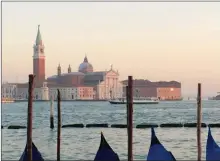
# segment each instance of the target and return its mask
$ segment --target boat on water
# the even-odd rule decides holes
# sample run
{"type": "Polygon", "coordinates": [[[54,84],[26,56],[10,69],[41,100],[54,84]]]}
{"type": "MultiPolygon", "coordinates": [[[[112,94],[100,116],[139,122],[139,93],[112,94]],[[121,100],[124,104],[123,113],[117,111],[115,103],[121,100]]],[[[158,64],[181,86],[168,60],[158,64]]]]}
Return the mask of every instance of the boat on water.
{"type": "MultiPolygon", "coordinates": [[[[159,102],[160,101],[156,98],[150,97],[134,97],[133,100],[133,104],[158,104],[159,102]]],[[[108,101],[112,104],[126,104],[127,102],[126,98],[120,98],[116,99],[112,99],[108,101]]]]}
{"type": "Polygon", "coordinates": [[[14,101],[14,99],[10,98],[2,98],[1,102],[4,103],[13,103],[14,101]]]}
{"type": "Polygon", "coordinates": [[[165,148],[160,142],[156,135],[153,126],[151,129],[151,143],[147,157],[147,161],[176,161],[176,160],[171,152],[166,150],[165,148]]]}
{"type": "Polygon", "coordinates": [[[117,152],[116,154],[107,142],[102,132],[101,133],[101,140],[100,145],[95,157],[94,161],[120,161],[117,152]]]}
{"type": "MultiPolygon", "coordinates": [[[[32,143],[32,161],[44,161],[44,160],[41,154],[38,150],[36,146],[35,146],[33,142],[32,143]]],[[[28,161],[27,147],[27,143],[26,146],[22,155],[19,160],[20,161],[28,161]]]]}
{"type": "Polygon", "coordinates": [[[209,128],[207,141],[206,148],[206,161],[219,161],[220,159],[220,146],[218,145],[217,144],[212,136],[210,126],[209,128]]]}

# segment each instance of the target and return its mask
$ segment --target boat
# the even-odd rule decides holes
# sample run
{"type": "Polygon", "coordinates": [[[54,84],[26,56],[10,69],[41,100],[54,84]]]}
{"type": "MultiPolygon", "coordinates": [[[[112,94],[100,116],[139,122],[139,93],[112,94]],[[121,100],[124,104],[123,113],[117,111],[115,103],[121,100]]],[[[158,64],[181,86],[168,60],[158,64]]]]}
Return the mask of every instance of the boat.
{"type": "MultiPolygon", "coordinates": [[[[156,98],[150,97],[151,98],[147,97],[134,97],[133,102],[133,104],[158,104],[159,102],[160,101],[156,98]]],[[[120,98],[116,99],[113,99],[109,100],[109,103],[114,104],[126,104],[127,102],[126,98],[120,98]]]]}
{"type": "MultiPolygon", "coordinates": [[[[44,161],[44,160],[41,154],[38,150],[34,143],[32,141],[32,161],[44,161]]],[[[27,143],[26,146],[22,155],[19,160],[20,161],[28,161],[27,148],[27,143]]]]}
{"type": "Polygon", "coordinates": [[[156,135],[153,126],[151,129],[151,143],[147,157],[147,161],[176,161],[176,160],[171,152],[166,150],[164,146],[161,144],[156,135]]]}
{"type": "Polygon", "coordinates": [[[14,101],[14,99],[10,98],[2,98],[1,102],[4,103],[13,103],[14,101]]]}
{"type": "Polygon", "coordinates": [[[94,161],[120,161],[117,153],[115,153],[107,142],[102,132],[101,133],[101,140],[100,145],[95,157],[94,161]]]}
{"type": "Polygon", "coordinates": [[[206,161],[217,161],[217,160],[219,161],[220,159],[220,148],[215,141],[212,136],[210,126],[209,128],[207,141],[206,148],[206,161]]]}

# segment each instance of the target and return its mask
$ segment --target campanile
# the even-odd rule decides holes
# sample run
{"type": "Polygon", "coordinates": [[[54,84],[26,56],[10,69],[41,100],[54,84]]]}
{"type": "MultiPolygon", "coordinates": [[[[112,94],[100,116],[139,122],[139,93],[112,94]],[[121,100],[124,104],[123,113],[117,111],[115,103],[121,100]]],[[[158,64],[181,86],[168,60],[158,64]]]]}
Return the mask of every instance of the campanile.
{"type": "Polygon", "coordinates": [[[38,85],[38,83],[43,83],[45,80],[45,62],[44,47],[41,36],[40,29],[40,25],[38,25],[38,30],[36,39],[35,43],[33,47],[34,51],[33,58],[33,73],[35,76],[35,81],[38,85]]]}

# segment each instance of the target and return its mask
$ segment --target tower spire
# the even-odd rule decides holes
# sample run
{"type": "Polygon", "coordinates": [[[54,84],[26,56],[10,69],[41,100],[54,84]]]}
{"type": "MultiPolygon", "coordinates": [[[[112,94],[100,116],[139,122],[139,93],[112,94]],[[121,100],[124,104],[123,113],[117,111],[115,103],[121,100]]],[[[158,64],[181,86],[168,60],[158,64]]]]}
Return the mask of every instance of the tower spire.
{"type": "Polygon", "coordinates": [[[87,55],[85,54],[84,62],[88,62],[87,55]]]}
{"type": "Polygon", "coordinates": [[[40,25],[38,25],[38,30],[36,40],[35,44],[36,42],[36,45],[42,45],[42,39],[40,31],[40,25]]]}
{"type": "Polygon", "coordinates": [[[60,76],[61,74],[61,69],[60,62],[57,69],[57,75],[60,76]]]}
{"type": "Polygon", "coordinates": [[[71,73],[71,67],[69,63],[68,72],[69,73],[71,73]]]}

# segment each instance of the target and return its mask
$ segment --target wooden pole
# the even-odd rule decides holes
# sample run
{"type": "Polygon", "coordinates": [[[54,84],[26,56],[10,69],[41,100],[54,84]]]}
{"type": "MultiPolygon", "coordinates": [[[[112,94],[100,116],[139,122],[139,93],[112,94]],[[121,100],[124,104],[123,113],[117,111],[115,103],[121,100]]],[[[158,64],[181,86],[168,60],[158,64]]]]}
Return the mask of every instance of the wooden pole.
{"type": "Polygon", "coordinates": [[[53,103],[53,99],[51,96],[50,105],[50,128],[53,129],[54,127],[54,114],[53,113],[54,109],[53,105],[54,107],[53,103]]]}
{"type": "Polygon", "coordinates": [[[28,161],[32,161],[32,114],[33,106],[32,108],[33,102],[33,95],[34,85],[33,87],[34,81],[34,75],[30,74],[29,76],[29,80],[28,95],[28,111],[27,126],[27,155],[28,161]]]}
{"type": "Polygon", "coordinates": [[[198,85],[198,89],[197,104],[197,140],[198,156],[198,161],[201,161],[202,150],[201,143],[201,130],[202,114],[201,99],[201,83],[199,83],[198,85]]]}
{"type": "MultiPolygon", "coordinates": [[[[127,133],[129,136],[129,130],[128,126],[129,122],[129,97],[128,90],[128,86],[126,86],[126,98],[127,112],[127,133]]],[[[129,155],[129,150],[128,153],[129,155]]]]}
{"type": "Polygon", "coordinates": [[[128,161],[133,161],[133,80],[132,76],[128,76],[128,161]]]}
{"type": "Polygon", "coordinates": [[[57,135],[57,161],[60,161],[60,142],[61,128],[61,116],[60,101],[61,103],[60,93],[59,89],[57,89],[58,93],[57,98],[57,104],[58,116],[58,120],[57,135]]]}

